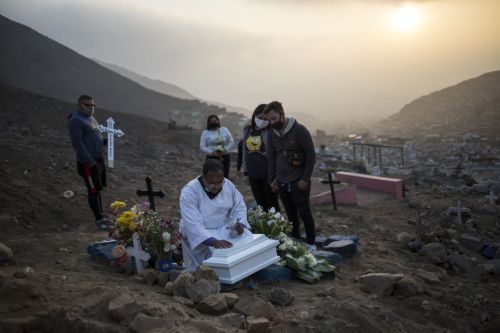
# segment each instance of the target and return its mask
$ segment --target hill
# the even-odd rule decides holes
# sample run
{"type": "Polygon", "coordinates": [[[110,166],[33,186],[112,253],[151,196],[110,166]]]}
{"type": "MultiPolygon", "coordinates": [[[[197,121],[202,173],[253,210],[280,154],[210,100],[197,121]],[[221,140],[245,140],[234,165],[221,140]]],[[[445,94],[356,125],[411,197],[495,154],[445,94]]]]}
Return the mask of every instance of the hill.
{"type": "Polygon", "coordinates": [[[404,106],[397,114],[393,115],[381,123],[384,128],[391,133],[396,134],[414,136],[419,136],[427,134],[457,134],[472,133],[487,137],[496,137],[498,130],[498,124],[500,120],[500,70],[487,73],[475,78],[464,81],[456,85],[440,90],[419,98],[404,106]]]}

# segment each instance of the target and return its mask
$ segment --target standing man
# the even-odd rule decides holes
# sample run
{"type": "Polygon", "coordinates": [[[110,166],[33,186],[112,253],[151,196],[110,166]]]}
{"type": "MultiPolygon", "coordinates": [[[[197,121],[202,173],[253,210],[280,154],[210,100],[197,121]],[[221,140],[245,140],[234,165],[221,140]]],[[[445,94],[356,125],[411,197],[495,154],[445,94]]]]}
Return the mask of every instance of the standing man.
{"type": "Polygon", "coordinates": [[[278,191],[288,218],[293,223],[292,236],[296,239],[300,239],[300,229],[299,216],[303,221],[307,240],[307,244],[310,251],[316,250],[315,241],[315,225],[309,202],[311,186],[311,177],[316,159],[314,145],[309,131],[292,117],[286,118],[281,102],[273,101],[266,106],[264,113],[272,128],[272,132],[268,154],[268,180],[274,191],[278,191]]]}
{"type": "Polygon", "coordinates": [[[69,116],[69,129],[72,145],[76,153],[77,165],[77,170],[79,174],[83,178],[88,191],[88,203],[94,215],[97,226],[102,230],[108,230],[110,226],[110,222],[103,215],[101,192],[106,185],[106,171],[103,156],[103,148],[105,141],[97,128],[98,124],[96,120],[93,116],[95,108],[95,103],[93,97],[86,95],[81,95],[78,100],[78,110],[69,116]]]}

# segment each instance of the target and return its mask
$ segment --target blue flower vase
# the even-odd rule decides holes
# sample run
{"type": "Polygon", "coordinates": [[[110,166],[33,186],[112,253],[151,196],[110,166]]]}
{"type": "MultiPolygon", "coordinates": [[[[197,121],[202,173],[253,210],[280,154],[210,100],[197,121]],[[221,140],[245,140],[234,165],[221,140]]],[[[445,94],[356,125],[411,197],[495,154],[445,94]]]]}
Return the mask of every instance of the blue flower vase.
{"type": "Polygon", "coordinates": [[[172,258],[168,258],[164,259],[158,259],[158,270],[161,272],[167,272],[173,269],[173,263],[172,258]]]}

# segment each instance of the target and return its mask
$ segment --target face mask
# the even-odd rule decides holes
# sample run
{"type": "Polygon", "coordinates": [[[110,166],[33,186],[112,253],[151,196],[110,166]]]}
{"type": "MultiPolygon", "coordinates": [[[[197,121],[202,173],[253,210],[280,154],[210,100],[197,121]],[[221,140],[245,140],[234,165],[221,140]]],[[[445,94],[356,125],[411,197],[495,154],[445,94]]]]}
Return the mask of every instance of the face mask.
{"type": "Polygon", "coordinates": [[[283,121],[279,121],[271,125],[273,128],[273,129],[277,130],[281,130],[283,127],[284,123],[283,121]]]}
{"type": "Polygon", "coordinates": [[[260,118],[255,118],[255,122],[256,126],[258,129],[262,129],[268,126],[269,122],[270,121],[259,119],[260,118]]]}
{"type": "Polygon", "coordinates": [[[218,123],[209,123],[207,127],[209,128],[207,129],[216,129],[220,127],[220,124],[218,123]]]}

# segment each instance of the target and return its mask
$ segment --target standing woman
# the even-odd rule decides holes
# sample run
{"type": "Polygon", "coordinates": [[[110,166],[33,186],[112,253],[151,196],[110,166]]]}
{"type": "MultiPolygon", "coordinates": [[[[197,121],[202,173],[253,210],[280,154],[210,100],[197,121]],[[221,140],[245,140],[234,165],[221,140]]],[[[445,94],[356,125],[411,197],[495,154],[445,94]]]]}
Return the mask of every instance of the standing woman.
{"type": "Polygon", "coordinates": [[[230,160],[229,150],[234,146],[234,140],[229,130],[225,127],[221,127],[219,118],[215,115],[209,115],[207,121],[207,128],[202,132],[200,140],[200,149],[207,154],[206,158],[218,159],[223,162],[224,172],[224,177],[229,178],[230,160]]]}
{"type": "Polygon", "coordinates": [[[255,109],[249,126],[244,129],[242,150],[244,170],[244,174],[248,176],[248,181],[257,204],[261,206],[266,211],[273,207],[280,212],[278,200],[278,192],[273,192],[267,180],[268,168],[267,151],[269,135],[268,122],[264,116],[264,110],[267,104],[261,104],[255,109]]]}

